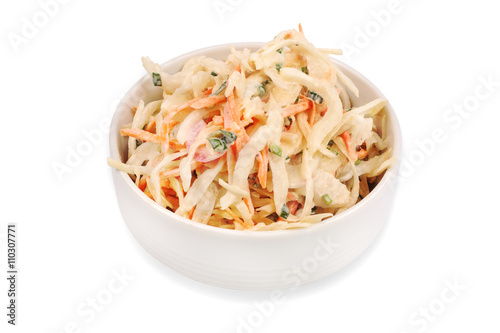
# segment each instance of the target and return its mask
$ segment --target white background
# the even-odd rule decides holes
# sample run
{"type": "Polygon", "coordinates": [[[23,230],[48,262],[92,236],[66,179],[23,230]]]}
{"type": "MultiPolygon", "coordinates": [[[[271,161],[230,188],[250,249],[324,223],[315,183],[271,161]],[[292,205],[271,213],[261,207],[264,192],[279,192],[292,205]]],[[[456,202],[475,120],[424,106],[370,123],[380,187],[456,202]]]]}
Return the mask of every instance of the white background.
{"type": "Polygon", "coordinates": [[[500,122],[500,60],[498,12],[488,0],[464,1],[400,0],[395,10],[389,0],[363,1],[265,1],[261,0],[153,1],[70,1],[48,9],[52,15],[44,23],[43,1],[3,1],[0,6],[1,46],[0,78],[1,104],[1,258],[2,276],[6,273],[6,224],[14,221],[18,226],[18,326],[6,325],[7,286],[5,277],[0,284],[0,331],[19,332],[214,332],[498,332],[500,304],[499,237],[498,129],[500,122]],[[107,160],[107,136],[98,127],[110,119],[121,96],[144,74],[139,57],[147,55],[160,63],[191,50],[220,43],[269,40],[282,30],[296,28],[301,21],[306,35],[317,47],[352,47],[348,55],[339,57],[369,78],[386,95],[398,114],[404,138],[404,169],[391,220],[372,246],[359,259],[335,275],[287,292],[282,302],[269,307],[270,292],[243,292],[208,286],[183,277],[155,261],[133,240],[119,213],[107,160]],[[84,131],[99,131],[106,139],[91,145],[89,153],[59,179],[52,165],[65,162],[69,149],[76,149],[86,141],[84,131]],[[108,284],[120,289],[99,311],[92,312],[87,304],[92,297],[107,295],[108,284]],[[121,285],[113,276],[124,271],[131,279],[121,285]],[[445,140],[431,141],[433,131],[444,133],[445,140]],[[27,22],[39,24],[37,31],[27,29],[27,22]],[[264,315],[256,303],[269,305],[264,315]],[[452,110],[456,106],[466,110],[461,115],[452,110]],[[487,88],[480,78],[494,82],[487,88]],[[453,293],[448,284],[460,285],[453,293]],[[363,39],[361,31],[369,30],[369,36],[363,39]],[[418,314],[430,308],[428,317],[418,314]]]}

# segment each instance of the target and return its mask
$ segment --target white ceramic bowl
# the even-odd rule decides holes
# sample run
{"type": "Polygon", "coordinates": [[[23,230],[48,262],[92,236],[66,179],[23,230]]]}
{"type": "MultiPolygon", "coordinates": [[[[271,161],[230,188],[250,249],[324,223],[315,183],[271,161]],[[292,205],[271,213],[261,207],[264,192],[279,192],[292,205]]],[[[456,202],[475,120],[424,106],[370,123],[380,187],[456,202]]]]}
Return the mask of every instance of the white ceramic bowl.
{"type": "MultiPolygon", "coordinates": [[[[227,230],[197,223],[178,216],[157,205],[137,188],[126,173],[111,169],[119,205],[123,217],[130,231],[136,239],[150,254],[169,267],[190,278],[213,285],[230,288],[249,290],[268,290],[292,287],[322,278],[341,269],[361,254],[375,238],[388,219],[395,191],[398,162],[387,171],[375,189],[362,201],[345,212],[305,229],[254,232],[227,230]]],[[[132,105],[137,105],[141,98],[146,102],[161,98],[161,88],[152,86],[150,76],[146,75],[130,89],[119,105],[113,118],[110,130],[110,156],[123,161],[126,155],[126,140],[119,134],[121,126],[132,121],[132,105]]],[[[339,63],[340,68],[348,75],[360,90],[360,98],[351,97],[354,106],[361,105],[383,95],[376,87],[360,74],[345,64],[339,63]]],[[[225,59],[229,53],[229,44],[200,49],[175,58],[162,65],[166,72],[174,73],[180,70],[185,61],[194,56],[203,55],[218,59],[225,59]]],[[[394,155],[400,159],[402,141],[399,124],[392,108],[389,103],[385,108],[388,118],[388,128],[394,155]]],[[[236,49],[249,48],[252,52],[261,47],[263,43],[238,43],[233,45],[236,49]]]]}

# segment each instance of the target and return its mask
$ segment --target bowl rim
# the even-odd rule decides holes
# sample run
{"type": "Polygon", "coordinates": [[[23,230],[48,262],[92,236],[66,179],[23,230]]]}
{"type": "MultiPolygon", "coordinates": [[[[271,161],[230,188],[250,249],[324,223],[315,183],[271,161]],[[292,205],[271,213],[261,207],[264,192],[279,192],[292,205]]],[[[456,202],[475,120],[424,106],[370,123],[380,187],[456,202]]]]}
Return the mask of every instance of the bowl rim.
{"type": "MultiPolygon", "coordinates": [[[[389,100],[385,108],[392,127],[392,145],[395,161],[392,166],[388,168],[377,186],[364,198],[346,211],[304,228],[279,230],[268,230],[256,231],[225,229],[204,224],[182,217],[160,206],[146,195],[131,181],[128,173],[111,168],[111,172],[116,172],[119,176],[137,196],[141,200],[150,208],[165,216],[167,221],[181,224],[181,227],[193,228],[200,232],[216,233],[220,236],[261,238],[276,237],[294,237],[304,233],[313,233],[346,219],[363,208],[388,186],[394,186],[393,182],[398,182],[397,177],[402,151],[402,137],[401,128],[396,114],[389,100]]],[[[172,58],[161,64],[162,68],[181,60],[185,60],[211,52],[230,50],[230,46],[236,49],[248,48],[252,50],[264,46],[265,42],[239,42],[237,43],[226,43],[205,47],[188,52],[172,58]]],[[[141,83],[149,77],[145,74],[131,86],[129,90],[124,94],[113,115],[108,138],[109,142],[110,157],[121,160],[115,133],[118,128],[119,115],[124,112],[125,108],[121,111],[122,104],[141,83]]],[[[385,98],[381,91],[369,80],[362,74],[352,67],[343,62],[336,59],[331,59],[344,71],[349,71],[370,87],[380,98],[385,98]]]]}

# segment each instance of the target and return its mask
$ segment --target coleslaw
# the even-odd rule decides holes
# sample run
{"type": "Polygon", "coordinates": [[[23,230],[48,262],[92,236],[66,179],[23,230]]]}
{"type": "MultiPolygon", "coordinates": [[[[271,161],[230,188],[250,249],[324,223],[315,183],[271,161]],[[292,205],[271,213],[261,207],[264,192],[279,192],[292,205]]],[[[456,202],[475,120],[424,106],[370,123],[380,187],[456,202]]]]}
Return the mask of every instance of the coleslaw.
{"type": "Polygon", "coordinates": [[[128,159],[124,162],[108,158],[108,165],[128,174],[141,191],[159,205],[179,215],[197,222],[217,227],[240,230],[274,230],[307,227],[348,209],[368,195],[394,161],[386,128],[386,117],[383,111],[386,100],[377,99],[361,106],[352,106],[349,94],[359,96],[358,89],[329,56],[342,53],[336,49],[319,49],[307,41],[300,25],[298,30],[283,31],[257,51],[231,49],[226,61],[201,56],[188,60],[180,71],[174,74],[165,73],[161,66],[146,57],[142,59],[145,70],[151,75],[152,84],[163,88],[163,98],[146,104],[142,101],[137,105],[132,123],[121,129],[121,135],[128,137],[128,159]]]}

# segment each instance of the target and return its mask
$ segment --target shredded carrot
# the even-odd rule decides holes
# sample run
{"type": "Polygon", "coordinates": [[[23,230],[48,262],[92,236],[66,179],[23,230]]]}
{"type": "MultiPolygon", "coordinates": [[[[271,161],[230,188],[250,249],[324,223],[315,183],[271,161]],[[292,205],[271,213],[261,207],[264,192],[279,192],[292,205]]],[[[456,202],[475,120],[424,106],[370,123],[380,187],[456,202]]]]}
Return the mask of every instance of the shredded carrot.
{"type": "Polygon", "coordinates": [[[143,141],[152,142],[160,144],[164,142],[163,141],[160,136],[150,133],[150,132],[139,129],[133,128],[125,128],[120,130],[121,135],[124,136],[128,136],[133,137],[139,139],[143,141]]]}
{"type": "Polygon", "coordinates": [[[290,214],[295,214],[298,208],[299,204],[299,202],[297,201],[288,201],[286,204],[289,210],[290,214]]]}
{"type": "MultiPolygon", "coordinates": [[[[166,171],[163,171],[159,173],[160,180],[161,179],[171,178],[174,177],[179,177],[180,175],[180,168],[177,168],[166,171]]],[[[204,164],[196,161],[193,161],[190,166],[191,171],[192,171],[204,164]]]]}
{"type": "Polygon", "coordinates": [[[232,115],[234,121],[239,125],[240,125],[241,121],[241,114],[238,112],[233,91],[232,91],[227,98],[227,104],[229,105],[229,109],[232,115]]]}
{"type": "Polygon", "coordinates": [[[194,214],[195,208],[196,207],[193,207],[188,213],[189,220],[190,218],[191,220],[194,214]]]}
{"type": "Polygon", "coordinates": [[[248,228],[247,224],[237,216],[234,214],[230,208],[228,208],[223,211],[225,211],[232,217],[235,222],[237,222],[242,225],[246,228],[248,228]]]}
{"type": "Polygon", "coordinates": [[[287,200],[292,201],[297,201],[298,199],[298,195],[294,192],[288,192],[287,195],[287,200]]]}
{"type": "Polygon", "coordinates": [[[351,138],[350,134],[346,131],[345,131],[340,134],[340,135],[344,142],[349,155],[353,160],[356,159],[356,154],[354,150],[352,145],[351,138]]]}
{"type": "Polygon", "coordinates": [[[367,150],[363,149],[362,148],[359,152],[358,150],[358,159],[364,159],[367,155],[368,154],[367,150]]]}
{"type": "Polygon", "coordinates": [[[150,120],[146,126],[145,125],[145,130],[151,133],[156,134],[156,119],[153,115],[152,117],[151,115],[150,120]]]}
{"type": "Polygon", "coordinates": [[[230,183],[232,182],[234,170],[236,162],[235,157],[235,152],[233,146],[231,148],[227,150],[226,157],[227,161],[227,165],[228,179],[230,183]]]}
{"type": "Polygon", "coordinates": [[[194,109],[199,109],[213,106],[222,102],[226,101],[226,97],[223,95],[214,95],[216,96],[211,96],[203,98],[194,102],[189,106],[194,109]]]}
{"type": "Polygon", "coordinates": [[[310,117],[309,124],[311,126],[313,126],[315,118],[316,112],[316,103],[313,102],[312,105],[310,117]]]}
{"type": "Polygon", "coordinates": [[[255,212],[253,204],[251,198],[243,198],[244,202],[249,210],[250,214],[253,215],[254,215],[255,212]]]}
{"type": "MultiPolygon", "coordinates": [[[[179,200],[176,195],[172,196],[173,195],[166,195],[166,199],[174,206],[174,210],[179,207],[179,200]]],[[[191,215],[190,220],[192,217],[191,215]]]]}
{"type": "Polygon", "coordinates": [[[304,33],[303,30],[301,23],[299,23],[298,28],[299,28],[299,32],[304,33]]]}
{"type": "Polygon", "coordinates": [[[137,111],[137,107],[135,106],[133,106],[134,112],[137,111]]]}
{"type": "Polygon", "coordinates": [[[267,144],[266,147],[259,153],[257,158],[259,162],[258,173],[258,178],[259,182],[263,189],[267,187],[267,180],[268,160],[268,153],[267,144]]]}
{"type": "MultiPolygon", "coordinates": [[[[121,136],[128,136],[132,137],[148,142],[153,142],[159,144],[165,144],[166,142],[159,135],[150,133],[150,132],[144,130],[133,128],[125,128],[120,130],[121,136]]],[[[173,141],[168,142],[168,146],[177,150],[180,150],[186,147],[184,144],[180,145],[177,141],[173,140],[173,141]]]]}
{"type": "Polygon", "coordinates": [[[149,191],[145,191],[144,194],[145,194],[151,199],[154,201],[155,200],[153,196],[149,191]]]}
{"type": "Polygon", "coordinates": [[[231,71],[230,75],[236,71],[241,73],[241,64],[239,64],[231,71]]]}
{"type": "Polygon", "coordinates": [[[244,127],[239,124],[239,121],[241,117],[235,107],[233,109],[233,104],[235,105],[233,92],[231,92],[228,98],[228,101],[225,105],[223,111],[224,129],[229,131],[236,132],[237,138],[234,144],[235,153],[239,153],[245,144],[249,141],[249,137],[244,128],[244,127]]]}
{"type": "Polygon", "coordinates": [[[222,116],[214,116],[212,119],[214,125],[223,126],[224,122],[224,120],[222,116]]]}
{"type": "Polygon", "coordinates": [[[143,176],[140,180],[138,186],[140,190],[144,192],[145,188],[146,190],[147,184],[147,183],[150,177],[148,176],[143,176]]]}
{"type": "Polygon", "coordinates": [[[302,99],[296,104],[294,104],[287,107],[283,109],[283,117],[288,117],[307,110],[310,108],[310,101],[306,99],[302,99]]]}

